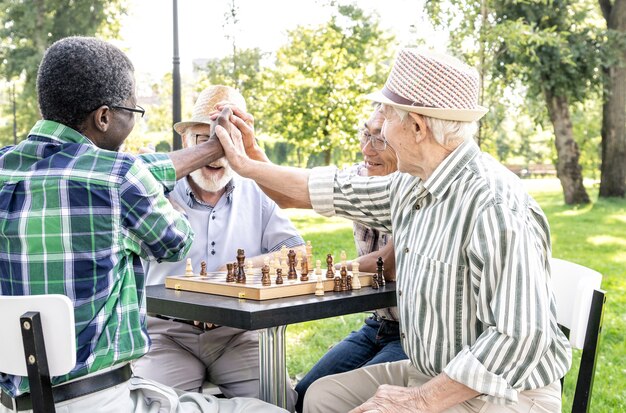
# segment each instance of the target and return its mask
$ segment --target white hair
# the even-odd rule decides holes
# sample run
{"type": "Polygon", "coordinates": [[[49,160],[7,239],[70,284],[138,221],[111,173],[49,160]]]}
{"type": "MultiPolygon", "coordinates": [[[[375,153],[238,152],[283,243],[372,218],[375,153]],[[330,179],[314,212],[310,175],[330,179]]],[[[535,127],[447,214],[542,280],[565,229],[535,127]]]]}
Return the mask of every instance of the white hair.
{"type": "Polygon", "coordinates": [[[445,120],[431,117],[423,116],[423,118],[427,126],[430,130],[435,140],[444,147],[452,144],[461,143],[458,141],[466,141],[474,138],[478,130],[478,125],[476,121],[468,122],[445,120]]]}

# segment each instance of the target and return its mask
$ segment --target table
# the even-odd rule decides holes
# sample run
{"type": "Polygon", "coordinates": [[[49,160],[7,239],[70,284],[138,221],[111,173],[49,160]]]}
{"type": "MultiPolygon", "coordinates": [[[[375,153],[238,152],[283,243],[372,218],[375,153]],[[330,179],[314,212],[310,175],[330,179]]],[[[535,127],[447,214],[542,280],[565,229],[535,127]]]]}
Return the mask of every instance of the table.
{"type": "Polygon", "coordinates": [[[260,380],[260,399],[286,409],[287,391],[285,387],[286,377],[285,333],[287,325],[302,322],[372,310],[396,305],[395,283],[388,282],[385,286],[375,290],[369,287],[347,292],[327,292],[321,297],[309,295],[258,301],[178,290],[166,289],[163,284],[146,287],[147,311],[173,317],[208,322],[248,330],[259,330],[260,380]]]}

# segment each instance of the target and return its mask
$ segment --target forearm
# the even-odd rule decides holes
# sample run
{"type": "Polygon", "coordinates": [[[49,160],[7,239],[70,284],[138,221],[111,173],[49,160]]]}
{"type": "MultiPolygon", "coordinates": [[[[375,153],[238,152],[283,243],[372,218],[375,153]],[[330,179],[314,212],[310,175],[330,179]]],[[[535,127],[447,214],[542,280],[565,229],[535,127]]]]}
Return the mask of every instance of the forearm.
{"type": "MultiPolygon", "coordinates": [[[[384,275],[386,280],[391,281],[395,281],[395,254],[392,241],[389,241],[389,243],[379,250],[368,253],[353,260],[359,262],[359,270],[363,272],[377,272],[377,258],[382,256],[384,264],[384,275]]],[[[350,266],[351,268],[351,261],[350,266]]]]}
{"type": "Polygon", "coordinates": [[[177,180],[202,167],[211,163],[224,156],[223,148],[217,139],[211,139],[205,143],[189,148],[182,149],[171,153],[169,155],[175,170],[177,180]]]}
{"type": "Polygon", "coordinates": [[[453,380],[444,373],[441,373],[418,388],[419,394],[419,399],[428,412],[439,412],[444,410],[480,395],[478,392],[458,382],[453,380]]]}

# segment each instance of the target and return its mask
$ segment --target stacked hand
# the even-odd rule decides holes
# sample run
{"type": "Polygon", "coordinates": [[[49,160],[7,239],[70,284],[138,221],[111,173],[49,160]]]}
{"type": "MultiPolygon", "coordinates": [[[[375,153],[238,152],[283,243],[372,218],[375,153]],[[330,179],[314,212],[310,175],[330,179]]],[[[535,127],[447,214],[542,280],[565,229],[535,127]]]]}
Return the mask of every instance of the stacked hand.
{"type": "Polygon", "coordinates": [[[434,412],[423,407],[422,399],[419,394],[419,389],[415,388],[387,385],[381,385],[378,389],[374,396],[361,405],[351,411],[350,413],[428,413],[434,412]]]}

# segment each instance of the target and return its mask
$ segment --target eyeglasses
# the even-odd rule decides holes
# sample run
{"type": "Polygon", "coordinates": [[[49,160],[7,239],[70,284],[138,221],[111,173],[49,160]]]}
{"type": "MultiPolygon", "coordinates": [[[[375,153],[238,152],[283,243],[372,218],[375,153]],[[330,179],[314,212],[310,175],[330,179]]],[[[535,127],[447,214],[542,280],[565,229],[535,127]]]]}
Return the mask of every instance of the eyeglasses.
{"type": "Polygon", "coordinates": [[[196,145],[198,145],[206,142],[210,139],[210,135],[204,134],[195,134],[195,141],[196,145]]]}
{"type": "Polygon", "coordinates": [[[379,134],[371,135],[367,128],[362,128],[359,130],[360,138],[360,143],[362,147],[365,147],[369,141],[371,148],[379,152],[385,151],[387,147],[387,143],[386,139],[379,134]]]}
{"type": "Polygon", "coordinates": [[[138,105],[137,104],[135,108],[124,107],[124,106],[111,105],[110,107],[114,109],[120,109],[125,110],[136,113],[139,113],[142,119],[146,111],[145,110],[145,109],[138,105]]]}

